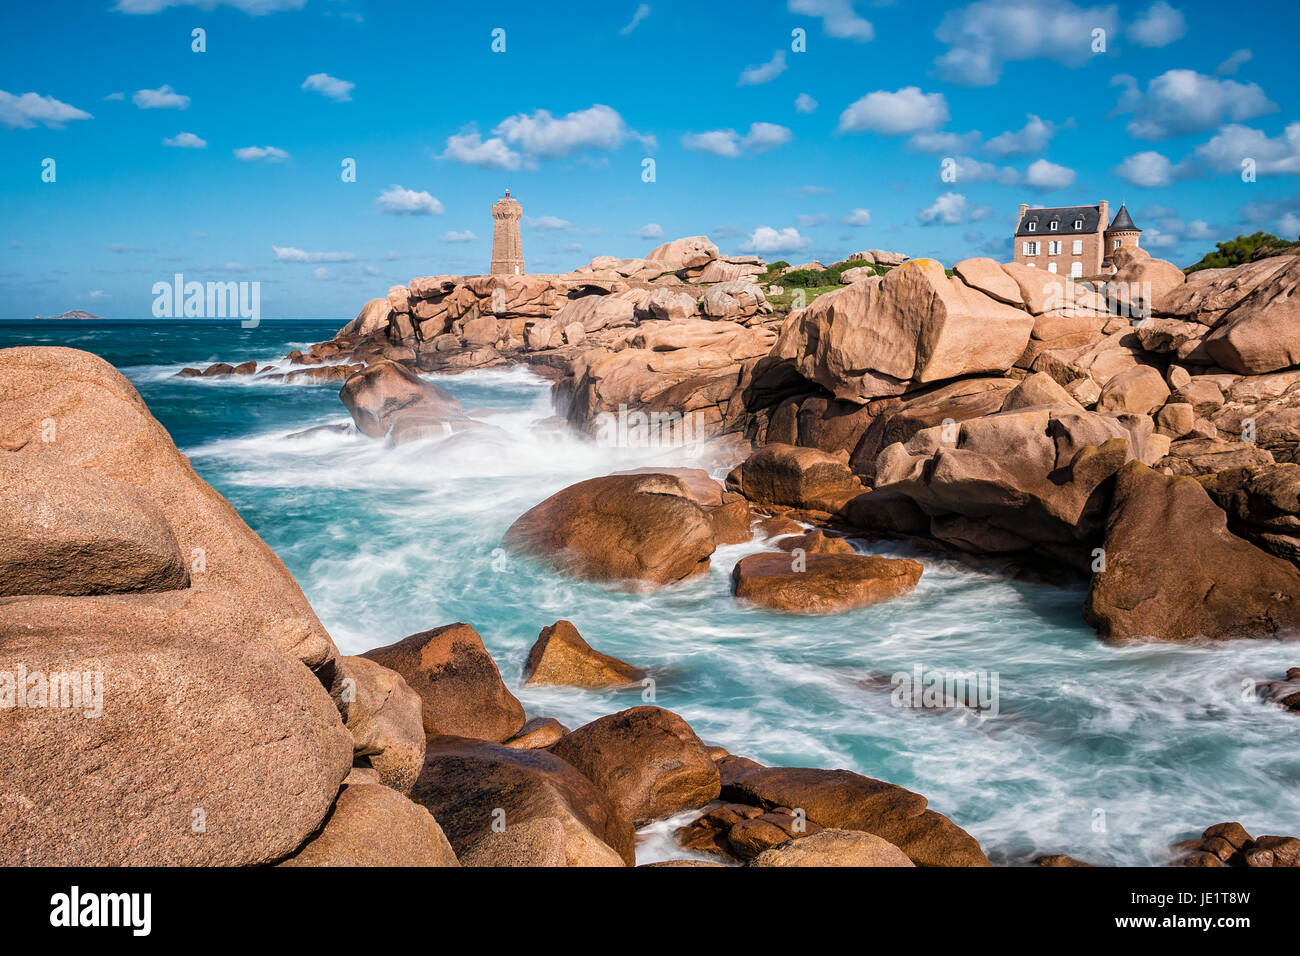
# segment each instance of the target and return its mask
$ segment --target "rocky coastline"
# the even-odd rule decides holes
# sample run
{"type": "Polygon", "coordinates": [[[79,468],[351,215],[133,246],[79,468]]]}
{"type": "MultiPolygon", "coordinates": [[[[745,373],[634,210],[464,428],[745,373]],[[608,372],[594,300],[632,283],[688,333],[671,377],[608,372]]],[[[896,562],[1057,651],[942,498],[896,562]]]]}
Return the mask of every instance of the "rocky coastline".
{"type": "MultiPolygon", "coordinates": [[[[373,440],[403,445],[490,426],[421,374],[525,365],[550,379],[564,424],[596,441],[694,443],[712,465],[591,477],[538,502],[511,525],[502,546],[565,574],[635,591],[669,587],[705,572],[721,546],[761,539],[769,549],[735,562],[734,599],[786,614],[833,614],[906,595],[924,575],[927,552],[1087,579],[1081,615],[1103,640],[1194,642],[1286,635],[1300,623],[1300,255],[1192,274],[1137,250],[1117,251],[1115,276],[1090,283],[981,258],[944,266],[872,249],[841,273],[842,288],[787,310],[779,272],[754,257],[724,258],[704,236],[666,242],[642,259],[601,258],[562,276],[420,277],[371,301],[335,337],[269,366],[246,361],[183,371],[187,377],[249,375],[287,383],[336,381],[355,430],[373,440]],[[870,554],[871,540],[915,542],[920,560],[870,554]]],[[[920,794],[845,770],[766,766],[701,740],[681,716],[647,701],[571,729],[520,705],[471,622],[444,623],[357,656],[342,656],[284,565],[189,464],[122,374],[87,352],[45,347],[0,350],[4,525],[0,542],[0,672],[102,673],[117,702],[92,722],[76,710],[0,707],[10,746],[0,761],[0,860],[7,864],[635,866],[637,828],[691,814],[674,832],[683,865],[820,866],[989,866],[989,850],[920,794]]],[[[598,651],[600,640],[562,620],[544,623],[524,668],[525,683],[635,689],[654,674],[598,651]]],[[[1300,840],[1221,823],[1168,852],[1168,863],[1200,866],[1295,866],[1300,840]]],[[[1297,673],[1259,676],[1259,697],[1295,711],[1297,673]]],[[[1041,866],[1080,864],[1052,855],[1041,866]]]]}

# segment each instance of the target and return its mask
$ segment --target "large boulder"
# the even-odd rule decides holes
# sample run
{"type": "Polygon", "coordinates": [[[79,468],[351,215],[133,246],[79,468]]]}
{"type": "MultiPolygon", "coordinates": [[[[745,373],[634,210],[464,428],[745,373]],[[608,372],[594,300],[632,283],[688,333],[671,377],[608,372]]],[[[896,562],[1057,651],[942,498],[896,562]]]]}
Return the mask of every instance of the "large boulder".
{"type": "Polygon", "coordinates": [[[1136,365],[1110,378],[1103,387],[1096,403],[1096,411],[1103,412],[1146,414],[1152,413],[1169,399],[1170,391],[1159,371],[1147,365],[1136,365]]]}
{"type": "Polygon", "coordinates": [[[832,613],[869,606],[898,597],[915,589],[923,568],[917,561],[847,553],[762,553],[742,558],[734,567],[732,577],[736,597],[761,606],[783,611],[812,614],[832,613]]]}
{"type": "Polygon", "coordinates": [[[1131,317],[1149,317],[1154,309],[1154,303],[1184,284],[1186,277],[1180,268],[1168,261],[1154,258],[1145,250],[1138,247],[1122,247],[1113,251],[1110,257],[1117,270],[1103,290],[1109,300],[1117,303],[1122,313],[1131,317]]]}
{"type": "Polygon", "coordinates": [[[548,828],[553,835],[555,824],[539,824],[535,821],[552,820],[559,825],[564,862],[571,866],[635,864],[633,827],[606,795],[568,762],[542,750],[513,749],[479,740],[447,736],[431,739],[421,774],[411,796],[434,814],[456,853],[466,866],[545,865],[554,859],[555,841],[544,836],[548,828]],[[511,831],[531,823],[527,839],[509,839],[511,831]]]}
{"type": "Polygon", "coordinates": [[[386,786],[371,784],[350,784],[342,789],[321,831],[291,857],[279,865],[293,867],[456,867],[460,865],[442,830],[429,811],[386,786]]]}
{"type": "Polygon", "coordinates": [[[1220,323],[1204,340],[1205,352],[1218,364],[1236,373],[1255,375],[1300,365],[1300,257],[1285,257],[1286,264],[1272,272],[1224,315],[1220,323]]]}
{"type": "Polygon", "coordinates": [[[803,811],[807,819],[827,828],[868,832],[900,848],[915,865],[922,866],[989,866],[988,861],[976,840],[946,817],[928,808],[926,797],[894,785],[846,771],[805,768],[758,768],[749,769],[723,787],[722,798],[766,809],[783,808],[803,811]]]}
{"type": "Polygon", "coordinates": [[[834,829],[822,829],[817,833],[801,839],[787,841],[764,851],[752,859],[748,865],[760,867],[911,867],[916,866],[903,850],[879,837],[863,831],[834,829]]]}
{"type": "Polygon", "coordinates": [[[696,503],[686,483],[671,474],[612,475],[587,480],[565,488],[525,513],[510,526],[504,539],[508,547],[546,559],[555,569],[594,580],[641,582],[654,585],[674,583],[706,572],[716,541],[713,525],[707,513],[696,503]]]}
{"type": "Polygon", "coordinates": [[[594,649],[584,640],[571,622],[562,620],[543,628],[529,654],[523,670],[524,686],[544,686],[551,685],[596,688],[625,686],[641,681],[646,672],[594,649]]]}
{"type": "Polygon", "coordinates": [[[676,714],[655,706],[642,706],[612,714],[575,729],[550,748],[552,753],[578,769],[610,798],[622,816],[639,826],[684,810],[699,808],[718,796],[720,785],[719,772],[707,749],[683,719],[676,714]]]}
{"type": "Polygon", "coordinates": [[[1115,639],[1141,638],[1167,641],[1268,635],[1300,625],[1300,573],[1289,563],[1267,553],[1228,531],[1227,517],[1194,478],[1165,476],[1133,461],[1118,472],[1104,543],[1105,568],[1094,575],[1083,615],[1105,637],[1115,639]]]}
{"type": "Polygon", "coordinates": [[[1226,469],[1199,479],[1217,505],[1227,513],[1229,530],[1267,551],[1300,567],[1300,465],[1288,462],[1260,466],[1226,469]]]}
{"type": "Polygon", "coordinates": [[[11,866],[242,866],[272,863],[296,851],[321,826],[351,765],[353,744],[327,691],[307,668],[262,638],[215,621],[185,615],[183,606],[153,609],[129,628],[72,598],[54,614],[8,602],[0,626],[0,691],[0,732],[7,743],[0,755],[0,864],[11,866]]]}
{"type": "Polygon", "coordinates": [[[837,511],[850,499],[863,492],[863,485],[842,459],[815,448],[799,447],[773,442],[757,450],[739,466],[739,490],[752,502],[831,512],[837,511]]]}
{"type": "Polygon", "coordinates": [[[773,354],[793,362],[799,373],[841,398],[862,403],[878,396],[899,395],[920,385],[963,376],[1003,372],[1011,368],[1024,351],[1034,326],[1034,318],[973,288],[955,277],[949,278],[935,259],[911,260],[879,279],[863,280],[817,298],[807,309],[791,314],[773,354]]]}
{"type": "Polygon", "coordinates": [[[470,624],[456,623],[411,635],[396,643],[368,651],[361,656],[398,673],[421,698],[423,727],[427,738],[444,734],[477,738],[499,742],[511,737],[523,727],[525,720],[523,707],[505,685],[491,656],[484,647],[481,637],[470,624]]]}
{"type": "Polygon", "coordinates": [[[356,318],[344,326],[335,336],[335,340],[362,337],[388,329],[392,305],[388,297],[372,299],[366,302],[356,318]]]}
{"type": "Polygon", "coordinates": [[[346,656],[340,658],[338,668],[341,679],[336,684],[334,694],[354,743],[354,761],[374,769],[381,783],[404,794],[409,793],[422,765],[426,737],[423,725],[423,703],[421,697],[410,687],[399,673],[364,657],[346,656]]]}
{"type": "Polygon", "coordinates": [[[717,247],[704,235],[673,240],[660,245],[650,252],[645,258],[662,264],[665,271],[677,272],[686,269],[702,269],[719,256],[717,247]]]}
{"type": "Polygon", "coordinates": [[[41,445],[29,445],[32,451],[23,455],[0,452],[0,596],[29,594],[84,595],[177,590],[190,586],[188,563],[162,510],[133,486],[62,462],[41,445]]]}
{"type": "Polygon", "coordinates": [[[466,426],[469,422],[458,400],[442,389],[395,362],[380,360],[348,377],[340,392],[340,397],[361,432],[372,437],[385,437],[400,419],[418,420],[421,425],[442,425],[447,433],[466,426]]]}

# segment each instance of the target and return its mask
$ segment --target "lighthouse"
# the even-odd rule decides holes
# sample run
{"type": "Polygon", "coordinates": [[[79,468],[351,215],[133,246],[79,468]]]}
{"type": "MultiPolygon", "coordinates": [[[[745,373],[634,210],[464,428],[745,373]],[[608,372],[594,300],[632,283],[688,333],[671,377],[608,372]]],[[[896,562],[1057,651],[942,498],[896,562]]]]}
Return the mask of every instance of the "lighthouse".
{"type": "Polygon", "coordinates": [[[520,230],[520,221],[522,214],[522,207],[517,201],[511,198],[508,187],[503,198],[492,205],[493,226],[493,241],[490,273],[496,275],[522,275],[525,273],[520,230]]]}

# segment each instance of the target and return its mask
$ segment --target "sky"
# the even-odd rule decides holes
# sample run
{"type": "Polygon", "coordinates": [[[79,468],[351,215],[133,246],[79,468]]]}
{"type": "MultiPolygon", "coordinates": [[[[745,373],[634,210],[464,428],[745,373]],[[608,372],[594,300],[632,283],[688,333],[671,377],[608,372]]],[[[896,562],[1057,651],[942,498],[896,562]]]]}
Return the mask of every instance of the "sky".
{"type": "Polygon", "coordinates": [[[0,35],[0,318],[20,318],[82,309],[113,318],[148,317],[159,280],[259,282],[265,318],[352,318],[363,302],[419,275],[485,273],[491,255],[491,204],[508,188],[523,207],[523,248],[528,272],[566,272],[600,255],[643,256],[666,238],[707,234],[724,253],[829,263],[862,249],[881,248],[953,262],[976,255],[1008,260],[1018,205],[1128,204],[1148,251],[1186,267],[1223,239],[1262,229],[1291,239],[1300,235],[1300,131],[1294,78],[1300,4],[1258,0],[1240,17],[1221,2],[1163,0],[1091,5],[1062,0],[985,0],[962,4],[834,0],[460,4],[395,0],[51,0],[3,5],[0,35]]]}

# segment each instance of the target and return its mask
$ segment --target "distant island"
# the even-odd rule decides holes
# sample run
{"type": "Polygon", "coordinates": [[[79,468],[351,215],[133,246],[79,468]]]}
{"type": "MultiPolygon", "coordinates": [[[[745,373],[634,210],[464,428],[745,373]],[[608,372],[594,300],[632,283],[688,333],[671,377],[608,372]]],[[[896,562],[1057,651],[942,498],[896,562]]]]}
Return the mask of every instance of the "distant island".
{"type": "Polygon", "coordinates": [[[94,320],[103,318],[83,310],[71,310],[59,316],[51,316],[43,317],[38,315],[34,317],[35,319],[60,320],[94,320]]]}

